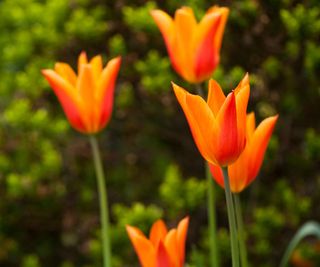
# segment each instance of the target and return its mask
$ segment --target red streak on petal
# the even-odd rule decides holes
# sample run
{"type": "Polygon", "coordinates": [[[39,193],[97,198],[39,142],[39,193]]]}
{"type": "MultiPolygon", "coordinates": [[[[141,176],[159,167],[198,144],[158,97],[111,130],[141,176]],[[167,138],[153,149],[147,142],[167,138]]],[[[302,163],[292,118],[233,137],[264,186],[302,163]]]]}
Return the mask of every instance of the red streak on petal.
{"type": "Polygon", "coordinates": [[[166,249],[166,248],[161,240],[160,240],[157,252],[157,262],[156,267],[170,267],[172,266],[170,260],[169,254],[166,249]]]}
{"type": "MultiPolygon", "coordinates": [[[[77,106],[76,105],[72,99],[60,86],[60,81],[51,76],[51,70],[47,71],[43,69],[42,73],[45,77],[54,91],[61,105],[68,120],[73,127],[77,130],[83,133],[88,133],[88,129],[86,129],[77,106]]],[[[60,78],[59,76],[58,79],[60,78]]]]}
{"type": "Polygon", "coordinates": [[[217,66],[219,62],[220,58],[219,54],[217,50],[214,46],[214,40],[221,18],[220,16],[215,22],[203,41],[198,48],[196,55],[195,64],[194,69],[196,78],[200,81],[210,76],[217,66]]]}
{"type": "Polygon", "coordinates": [[[234,92],[231,92],[228,96],[220,111],[219,112],[217,117],[220,128],[217,150],[217,155],[216,159],[220,164],[222,166],[230,164],[238,158],[241,151],[238,150],[238,136],[237,121],[236,104],[234,92]]]}

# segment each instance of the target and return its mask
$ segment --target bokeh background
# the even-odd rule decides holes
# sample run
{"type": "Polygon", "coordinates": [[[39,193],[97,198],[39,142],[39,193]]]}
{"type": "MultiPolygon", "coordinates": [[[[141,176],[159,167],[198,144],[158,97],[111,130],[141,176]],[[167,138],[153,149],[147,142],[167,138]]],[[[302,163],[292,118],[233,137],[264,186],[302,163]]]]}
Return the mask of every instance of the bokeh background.
{"type": "MultiPolygon", "coordinates": [[[[182,5],[190,5],[199,19],[212,4],[228,6],[231,10],[221,52],[221,63],[213,76],[227,92],[234,88],[246,72],[250,72],[252,89],[248,110],[256,112],[258,121],[279,112],[280,117],[266,155],[263,167],[257,180],[241,194],[250,260],[253,266],[266,267],[277,266],[288,242],[301,224],[311,219],[320,221],[320,10],[319,0],[293,1],[258,0],[220,1],[195,0],[183,1],[174,0],[166,1],[120,0],[114,1],[90,0],[1,0],[0,5],[0,255],[0,267],[88,267],[101,266],[99,216],[95,176],[88,139],[70,128],[55,96],[40,72],[44,68],[52,68],[55,61],[64,61],[75,67],[78,54],[84,49],[90,57],[101,53],[106,60],[122,54],[123,60],[117,84],[113,117],[107,128],[99,134],[112,212],[113,267],[140,266],[124,229],[125,224],[132,224],[147,232],[153,221],[161,217],[172,227],[187,214],[191,218],[187,246],[187,266],[208,266],[208,247],[204,168],[203,161],[195,146],[183,113],[172,92],[170,80],[184,86],[192,92],[194,88],[180,79],[171,68],[161,35],[149,14],[150,10],[158,7],[172,14],[182,5]]],[[[223,266],[230,266],[227,216],[223,189],[216,187],[219,231],[219,245],[223,266]]],[[[320,266],[319,249],[314,240],[310,239],[301,244],[295,254],[295,266],[320,266]]]]}

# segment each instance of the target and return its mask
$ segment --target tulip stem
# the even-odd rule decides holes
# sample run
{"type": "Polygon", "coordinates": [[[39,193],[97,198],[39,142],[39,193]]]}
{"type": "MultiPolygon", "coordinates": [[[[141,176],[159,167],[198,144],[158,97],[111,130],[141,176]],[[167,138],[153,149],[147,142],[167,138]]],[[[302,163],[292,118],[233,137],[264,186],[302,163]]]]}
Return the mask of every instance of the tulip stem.
{"type": "Polygon", "coordinates": [[[110,241],[109,220],[108,199],[107,194],[107,190],[105,181],[105,177],[102,164],[101,157],[99,149],[97,140],[95,136],[92,135],[89,137],[92,150],[97,180],[100,205],[101,227],[103,228],[101,229],[103,252],[103,267],[111,267],[111,250],[110,241]]]}
{"type": "Polygon", "coordinates": [[[224,183],[226,199],[227,204],[228,216],[230,231],[231,249],[232,263],[232,267],[239,267],[239,250],[238,246],[237,233],[236,222],[234,205],[230,188],[230,184],[229,179],[227,172],[225,172],[224,176],[223,174],[224,179],[224,183]]]}
{"type": "Polygon", "coordinates": [[[245,241],[245,234],[244,229],[242,212],[240,198],[239,194],[233,194],[235,205],[235,211],[237,223],[238,236],[239,244],[240,256],[241,266],[244,267],[248,267],[248,263],[246,246],[245,241]]]}
{"type": "Polygon", "coordinates": [[[214,182],[212,178],[209,166],[209,163],[206,163],[206,167],[207,189],[207,201],[209,230],[210,258],[210,262],[212,267],[218,267],[219,265],[219,259],[217,241],[217,234],[216,219],[215,198],[215,191],[214,182]]]}

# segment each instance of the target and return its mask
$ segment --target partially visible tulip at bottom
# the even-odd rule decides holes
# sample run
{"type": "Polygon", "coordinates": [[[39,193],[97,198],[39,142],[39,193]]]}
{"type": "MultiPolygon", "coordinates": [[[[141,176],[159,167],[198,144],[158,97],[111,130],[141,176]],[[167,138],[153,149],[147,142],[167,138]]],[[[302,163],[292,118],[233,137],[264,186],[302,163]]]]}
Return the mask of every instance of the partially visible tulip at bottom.
{"type": "Polygon", "coordinates": [[[128,225],[126,227],[127,232],[140,261],[142,267],[183,267],[185,258],[185,245],[189,220],[188,216],[179,222],[178,227],[168,230],[164,222],[161,220],[157,221],[152,225],[148,239],[138,228],[128,225]]]}

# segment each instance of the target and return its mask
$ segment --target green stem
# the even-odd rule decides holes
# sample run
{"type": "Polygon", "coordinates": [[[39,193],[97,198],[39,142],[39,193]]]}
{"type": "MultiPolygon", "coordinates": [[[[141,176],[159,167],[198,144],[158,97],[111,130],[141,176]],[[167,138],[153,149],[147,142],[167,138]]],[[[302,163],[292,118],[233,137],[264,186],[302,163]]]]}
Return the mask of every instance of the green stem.
{"type": "Polygon", "coordinates": [[[104,173],[100,154],[96,137],[92,135],[89,137],[93,155],[95,168],[97,180],[99,196],[100,206],[101,225],[102,229],[101,228],[102,233],[103,257],[103,267],[111,267],[111,250],[110,241],[109,220],[108,201],[107,196],[107,192],[104,173]]]}
{"type": "Polygon", "coordinates": [[[237,223],[238,236],[239,244],[240,255],[241,265],[243,267],[248,267],[247,250],[246,251],[245,237],[243,221],[243,217],[242,215],[240,198],[239,194],[233,194],[235,205],[235,211],[237,223]]]}
{"type": "Polygon", "coordinates": [[[216,219],[215,198],[215,191],[214,184],[209,167],[209,163],[206,163],[206,167],[207,189],[207,202],[209,230],[210,258],[210,262],[212,267],[218,267],[219,265],[219,259],[217,243],[217,234],[216,219]]]}
{"type": "Polygon", "coordinates": [[[225,172],[224,177],[224,183],[226,199],[227,204],[228,216],[230,231],[231,247],[232,263],[232,267],[239,267],[239,251],[237,238],[237,234],[236,221],[234,207],[232,196],[230,188],[229,178],[227,174],[227,172],[225,172]]]}

